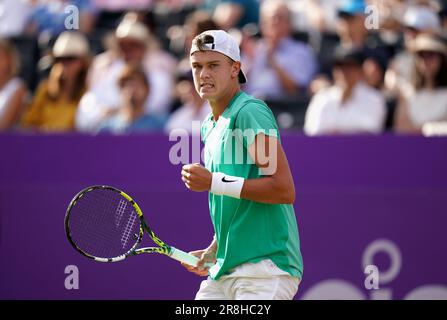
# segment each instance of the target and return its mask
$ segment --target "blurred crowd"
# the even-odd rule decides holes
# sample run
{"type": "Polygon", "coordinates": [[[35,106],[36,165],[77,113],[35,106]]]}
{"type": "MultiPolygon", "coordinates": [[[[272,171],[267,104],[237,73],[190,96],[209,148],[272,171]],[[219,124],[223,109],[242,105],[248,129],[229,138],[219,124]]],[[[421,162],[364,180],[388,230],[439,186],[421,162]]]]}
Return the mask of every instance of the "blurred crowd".
{"type": "Polygon", "coordinates": [[[358,133],[375,134],[387,131],[428,135],[447,134],[447,0],[89,0],[2,0],[0,4],[0,131],[113,133],[156,132],[169,132],[174,129],[192,130],[192,122],[203,120],[210,111],[209,106],[196,93],[189,64],[189,49],[194,36],[206,30],[223,29],[233,34],[240,43],[243,69],[248,79],[242,90],[268,102],[282,129],[303,131],[309,135],[358,133]]]}

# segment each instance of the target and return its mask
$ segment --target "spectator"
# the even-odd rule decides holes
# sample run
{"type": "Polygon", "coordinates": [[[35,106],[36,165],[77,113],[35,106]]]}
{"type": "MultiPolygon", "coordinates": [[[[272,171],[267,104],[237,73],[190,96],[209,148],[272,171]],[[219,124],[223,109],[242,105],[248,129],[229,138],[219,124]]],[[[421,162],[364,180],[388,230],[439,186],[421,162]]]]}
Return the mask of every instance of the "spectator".
{"type": "Polygon", "coordinates": [[[404,50],[396,55],[391,62],[385,77],[385,85],[388,91],[394,96],[398,96],[403,94],[403,91],[408,91],[411,86],[411,70],[410,66],[414,65],[414,56],[409,49],[409,45],[420,33],[437,33],[440,29],[441,26],[439,17],[433,9],[427,6],[416,5],[418,6],[410,6],[406,11],[403,17],[402,26],[403,24],[404,46],[404,50]]]}
{"type": "Polygon", "coordinates": [[[245,87],[245,90],[252,95],[262,98],[280,98],[286,95],[293,95],[306,88],[316,72],[316,60],[311,48],[306,44],[292,39],[291,35],[290,12],[285,2],[272,0],[268,0],[262,3],[261,12],[261,28],[262,36],[254,51],[254,56],[245,58],[253,61],[244,61],[244,65],[249,65],[250,69],[247,72],[247,76],[250,80],[245,87]]]}
{"type": "Polygon", "coordinates": [[[82,98],[76,118],[76,127],[82,131],[96,131],[99,123],[105,115],[119,107],[118,103],[120,94],[118,83],[118,78],[126,64],[130,63],[142,65],[147,76],[152,89],[146,104],[146,112],[153,114],[166,115],[171,104],[173,87],[173,75],[176,61],[168,54],[158,49],[146,26],[140,22],[136,21],[133,14],[127,14],[117,28],[115,34],[117,41],[116,46],[95,57],[89,72],[88,91],[82,98]]]}
{"type": "Polygon", "coordinates": [[[178,97],[182,104],[178,109],[171,114],[165,127],[165,131],[168,133],[175,129],[184,129],[190,133],[200,135],[200,130],[197,132],[193,132],[192,121],[202,122],[211,110],[207,102],[200,97],[195,89],[191,71],[186,72],[182,73],[178,80],[176,90],[178,97]]]}
{"type": "Polygon", "coordinates": [[[364,57],[362,51],[358,49],[347,49],[340,46],[335,55],[335,61],[333,70],[334,86],[320,90],[312,99],[306,113],[304,131],[309,135],[313,135],[347,133],[378,133],[382,131],[384,125],[385,115],[385,101],[382,95],[363,81],[362,65],[364,57]]]}
{"type": "Polygon", "coordinates": [[[424,125],[431,122],[443,121],[447,121],[447,46],[445,42],[435,35],[425,34],[419,34],[410,44],[410,50],[415,54],[414,75],[412,88],[406,91],[400,101],[397,112],[395,126],[396,131],[406,133],[420,133],[424,125]]]}
{"type": "Polygon", "coordinates": [[[99,132],[110,132],[118,134],[129,133],[153,131],[161,131],[164,124],[164,119],[158,116],[146,114],[146,104],[150,91],[150,86],[146,74],[141,66],[131,64],[125,66],[118,80],[120,91],[120,106],[117,113],[104,120],[99,127],[99,132]]]}
{"type": "MultiPolygon", "coordinates": [[[[364,0],[344,0],[342,4],[337,11],[338,18],[336,28],[340,41],[341,46],[348,49],[353,48],[362,50],[364,55],[363,73],[365,74],[364,81],[377,88],[381,88],[383,85],[385,71],[387,67],[389,58],[387,54],[383,48],[372,45],[367,41],[369,34],[368,30],[365,26],[366,12],[366,5],[364,0]]],[[[330,86],[331,82],[329,78],[332,72],[332,66],[328,65],[323,60],[322,73],[311,83],[311,93],[315,93],[320,89],[324,87],[330,86]]]]}
{"type": "Polygon", "coordinates": [[[6,130],[11,129],[15,126],[24,106],[24,103],[27,92],[26,88],[23,82],[16,76],[19,68],[19,59],[16,50],[11,43],[4,39],[0,39],[0,130],[6,130]]]}
{"type": "Polygon", "coordinates": [[[22,126],[26,128],[30,128],[42,131],[69,131],[74,129],[74,120],[77,107],[86,87],[86,76],[88,68],[89,54],[89,48],[87,40],[84,35],[78,32],[69,32],[67,31],[60,34],[55,43],[53,49],[54,64],[51,68],[48,80],[43,80],[39,86],[32,102],[22,119],[22,126]]]}
{"type": "Polygon", "coordinates": [[[336,29],[341,41],[341,45],[347,47],[363,48],[365,45],[365,40],[369,31],[365,27],[365,10],[366,6],[363,0],[346,0],[338,9],[337,13],[338,17],[336,29]]]}

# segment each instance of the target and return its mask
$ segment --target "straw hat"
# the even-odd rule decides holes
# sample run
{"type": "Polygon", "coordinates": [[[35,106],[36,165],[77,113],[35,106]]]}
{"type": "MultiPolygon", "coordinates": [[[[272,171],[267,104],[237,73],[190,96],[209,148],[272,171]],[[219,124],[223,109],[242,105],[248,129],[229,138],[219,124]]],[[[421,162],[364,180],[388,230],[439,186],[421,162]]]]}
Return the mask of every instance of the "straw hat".
{"type": "Polygon", "coordinates": [[[58,58],[71,56],[80,57],[84,57],[89,55],[90,51],[88,42],[86,38],[83,34],[79,32],[69,31],[65,31],[59,35],[53,47],[53,57],[58,58]]]}
{"type": "Polygon", "coordinates": [[[415,53],[423,51],[427,51],[440,53],[447,56],[447,46],[445,42],[437,36],[429,34],[419,34],[410,44],[410,50],[415,53]]]}
{"type": "Polygon", "coordinates": [[[126,39],[130,39],[135,40],[142,43],[142,44],[146,45],[150,39],[149,31],[145,25],[140,22],[128,19],[124,19],[118,26],[115,33],[117,40],[126,39]]]}

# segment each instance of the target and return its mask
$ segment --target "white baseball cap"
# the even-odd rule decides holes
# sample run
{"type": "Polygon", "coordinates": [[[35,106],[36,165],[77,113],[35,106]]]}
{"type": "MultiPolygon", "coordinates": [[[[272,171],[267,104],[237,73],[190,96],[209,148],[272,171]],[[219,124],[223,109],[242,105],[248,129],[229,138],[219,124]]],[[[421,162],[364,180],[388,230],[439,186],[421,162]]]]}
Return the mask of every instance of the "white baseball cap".
{"type": "MultiPolygon", "coordinates": [[[[195,37],[193,41],[191,46],[190,55],[198,51],[205,51],[203,50],[215,51],[225,55],[234,61],[241,62],[240,51],[239,46],[235,38],[226,32],[222,30],[209,30],[202,33],[195,37]]],[[[247,81],[246,77],[241,69],[238,75],[239,83],[246,83],[247,81]]]]}
{"type": "Polygon", "coordinates": [[[420,31],[429,32],[435,32],[439,30],[441,26],[440,18],[435,11],[428,7],[419,5],[415,5],[408,8],[404,15],[403,20],[403,24],[408,27],[416,29],[420,31]]]}

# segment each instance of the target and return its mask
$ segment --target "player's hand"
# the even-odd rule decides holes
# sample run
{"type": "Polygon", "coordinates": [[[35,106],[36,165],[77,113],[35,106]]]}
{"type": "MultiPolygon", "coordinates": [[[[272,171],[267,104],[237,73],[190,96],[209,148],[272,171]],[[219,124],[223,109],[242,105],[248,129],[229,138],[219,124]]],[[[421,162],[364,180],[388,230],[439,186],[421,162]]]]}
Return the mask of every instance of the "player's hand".
{"type": "Polygon", "coordinates": [[[211,189],[212,176],[211,172],[201,165],[197,163],[192,164],[188,164],[183,166],[181,171],[182,179],[188,189],[198,192],[207,191],[211,189]]]}
{"type": "Polygon", "coordinates": [[[207,276],[209,268],[205,267],[204,264],[207,263],[212,263],[214,264],[216,262],[215,253],[207,249],[203,249],[205,250],[200,250],[189,252],[191,254],[199,258],[199,260],[196,267],[183,263],[182,264],[188,271],[198,275],[201,276],[207,276]]]}

